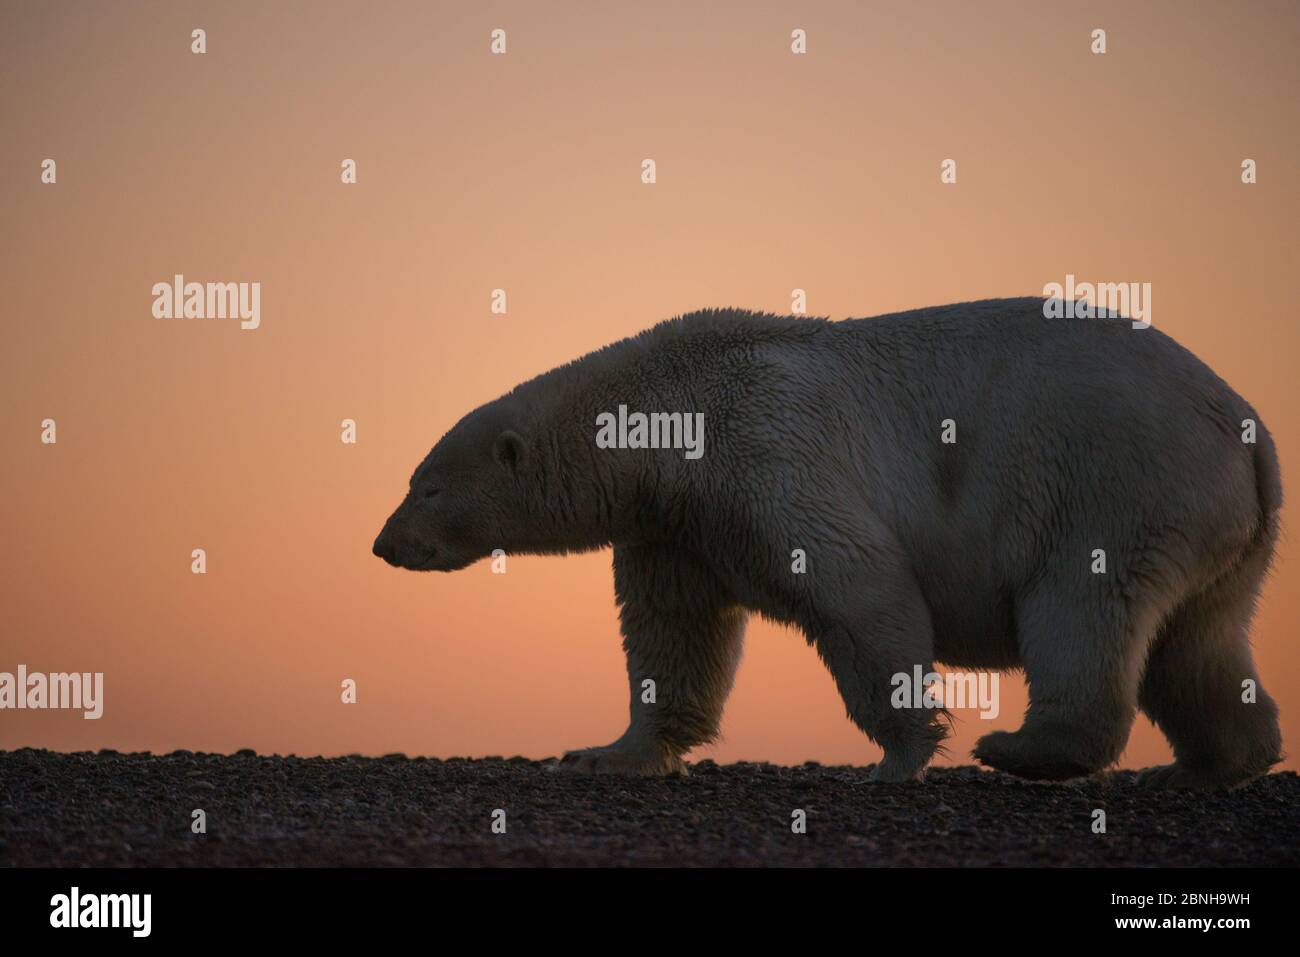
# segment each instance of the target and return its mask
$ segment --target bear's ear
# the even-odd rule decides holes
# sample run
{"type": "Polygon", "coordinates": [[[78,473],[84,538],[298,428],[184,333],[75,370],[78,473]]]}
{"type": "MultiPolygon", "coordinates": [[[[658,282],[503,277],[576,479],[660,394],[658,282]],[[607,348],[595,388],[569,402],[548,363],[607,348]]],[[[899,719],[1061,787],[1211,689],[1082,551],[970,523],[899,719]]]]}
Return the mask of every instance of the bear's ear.
{"type": "Polygon", "coordinates": [[[523,440],[514,430],[505,430],[498,435],[494,442],[493,449],[493,457],[501,465],[513,474],[517,474],[523,463],[525,453],[523,440]]]}

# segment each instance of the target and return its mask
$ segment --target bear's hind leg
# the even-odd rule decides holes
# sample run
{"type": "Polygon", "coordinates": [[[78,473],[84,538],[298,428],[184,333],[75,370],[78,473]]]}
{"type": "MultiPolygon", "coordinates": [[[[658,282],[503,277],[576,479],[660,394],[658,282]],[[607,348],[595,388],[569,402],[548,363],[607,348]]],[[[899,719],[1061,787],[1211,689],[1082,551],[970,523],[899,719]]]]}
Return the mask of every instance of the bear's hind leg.
{"type": "Polygon", "coordinates": [[[682,756],[691,748],[714,740],[741,654],[746,612],[735,603],[715,574],[701,562],[678,550],[655,545],[628,545],[614,548],[614,576],[631,694],[630,723],[626,732],[611,745],[567,752],[558,767],[579,772],[649,775],[683,772],[682,756]]]}
{"type": "Polygon", "coordinates": [[[1081,588],[1078,583],[1055,577],[1042,580],[1017,608],[1017,632],[1031,700],[1022,727],[1014,732],[996,731],[979,738],[972,756],[992,768],[1036,780],[1062,780],[1095,773],[1116,761],[1124,748],[1136,711],[1140,670],[1159,617],[1155,611],[1137,611],[1117,588],[1081,588]]]}
{"type": "Polygon", "coordinates": [[[1175,757],[1174,764],[1146,769],[1139,776],[1139,784],[1154,787],[1216,788],[1236,786],[1264,773],[1282,757],[1277,705],[1259,684],[1247,637],[1255,599],[1268,565],[1272,541],[1256,546],[1243,562],[1218,581],[1180,604],[1163,626],[1149,658],[1140,689],[1139,704],[1171,741],[1175,757]],[[1246,693],[1246,681],[1253,681],[1254,701],[1246,693]]]}

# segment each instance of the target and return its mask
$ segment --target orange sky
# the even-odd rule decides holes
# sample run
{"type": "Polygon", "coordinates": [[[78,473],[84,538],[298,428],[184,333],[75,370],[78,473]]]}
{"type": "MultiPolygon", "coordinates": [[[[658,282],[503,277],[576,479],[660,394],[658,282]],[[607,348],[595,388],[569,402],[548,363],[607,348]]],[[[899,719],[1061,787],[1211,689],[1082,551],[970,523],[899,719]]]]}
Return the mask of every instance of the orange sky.
{"type": "MultiPolygon", "coordinates": [[[[1300,169],[1296,4],[718,3],[607,4],[7,3],[0,7],[0,292],[6,305],[1,392],[0,669],[104,671],[106,715],[0,711],[0,747],[358,753],[551,755],[617,738],[628,708],[607,552],[570,559],[513,557],[504,577],[481,563],[452,576],[399,573],[370,555],[370,544],[422,455],[462,414],[527,377],[684,310],[727,305],[788,312],[792,288],[807,289],[810,312],[841,318],[982,297],[1031,294],[1064,277],[1153,283],[1154,323],[1199,354],[1254,404],[1276,437],[1285,483],[1300,469],[1300,405],[1294,401],[1300,329],[1293,304],[1300,169]],[[261,282],[261,328],[153,319],[150,287],[178,273],[195,280],[261,282]],[[492,28],[507,29],[508,54],[488,54],[492,28]],[[357,679],[359,704],[339,703],[342,678],[357,679]],[[939,184],[942,159],[958,160],[958,184],[939,184]],[[43,418],[58,420],[58,445],[39,443],[43,418]],[[339,442],[341,419],[358,421],[358,445],[339,442]],[[808,31],[808,55],[789,53],[793,28],[808,31]],[[1108,53],[1088,52],[1093,27],[1107,29],[1108,53]],[[358,185],[340,184],[342,159],[358,161],[358,185]],[[208,550],[208,574],[189,573],[194,547],[208,550]],[[1256,159],[1260,182],[1241,185],[1240,162],[1256,159]],[[488,311],[496,287],[508,291],[508,315],[488,311]],[[642,159],[656,159],[658,183],[640,184],[642,159]],[[193,28],[207,30],[207,54],[189,52],[193,28]],[[57,160],[57,185],[39,182],[44,158],[57,160]]],[[[870,763],[880,752],[850,725],[829,677],[800,636],[756,621],[718,743],[696,758],[870,763]]],[[[1300,572],[1294,538],[1284,540],[1254,631],[1260,673],[1280,704],[1291,752],[1300,729],[1296,633],[1300,572]]],[[[1004,676],[1001,717],[991,723],[961,711],[952,757],[961,762],[980,733],[1019,726],[1023,682],[1004,676]]],[[[1141,717],[1122,763],[1138,767],[1167,757],[1166,743],[1141,717]]]]}

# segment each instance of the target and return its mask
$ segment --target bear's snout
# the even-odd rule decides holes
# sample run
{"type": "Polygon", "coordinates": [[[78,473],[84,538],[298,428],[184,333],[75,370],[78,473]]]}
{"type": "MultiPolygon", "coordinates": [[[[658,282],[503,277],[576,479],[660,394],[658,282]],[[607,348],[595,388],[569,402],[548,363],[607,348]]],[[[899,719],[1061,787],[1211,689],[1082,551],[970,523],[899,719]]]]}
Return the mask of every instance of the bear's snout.
{"type": "Polygon", "coordinates": [[[386,523],[374,542],[372,552],[393,567],[412,569],[422,568],[433,556],[433,549],[422,547],[420,543],[413,541],[409,529],[396,513],[386,523]]]}
{"type": "Polygon", "coordinates": [[[374,542],[372,550],[374,555],[381,558],[386,562],[395,567],[399,565],[396,546],[388,535],[387,536],[387,526],[377,537],[374,542]]]}

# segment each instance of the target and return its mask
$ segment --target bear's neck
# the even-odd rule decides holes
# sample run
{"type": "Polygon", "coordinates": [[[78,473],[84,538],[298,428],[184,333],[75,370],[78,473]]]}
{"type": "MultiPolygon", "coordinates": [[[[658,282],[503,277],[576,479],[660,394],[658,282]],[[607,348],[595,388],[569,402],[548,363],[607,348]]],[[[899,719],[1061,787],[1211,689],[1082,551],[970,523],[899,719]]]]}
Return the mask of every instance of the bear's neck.
{"type": "MultiPolygon", "coordinates": [[[[551,423],[547,432],[554,437],[545,456],[540,484],[552,524],[550,531],[559,549],[580,551],[616,544],[672,539],[673,521],[690,495],[684,484],[685,449],[670,447],[649,448],[646,428],[638,431],[636,415],[648,416],[651,412],[694,414],[684,401],[661,393],[642,397],[622,384],[611,397],[598,394],[582,404],[581,411],[551,423]]],[[[670,434],[664,426],[659,435],[670,434]]]]}

